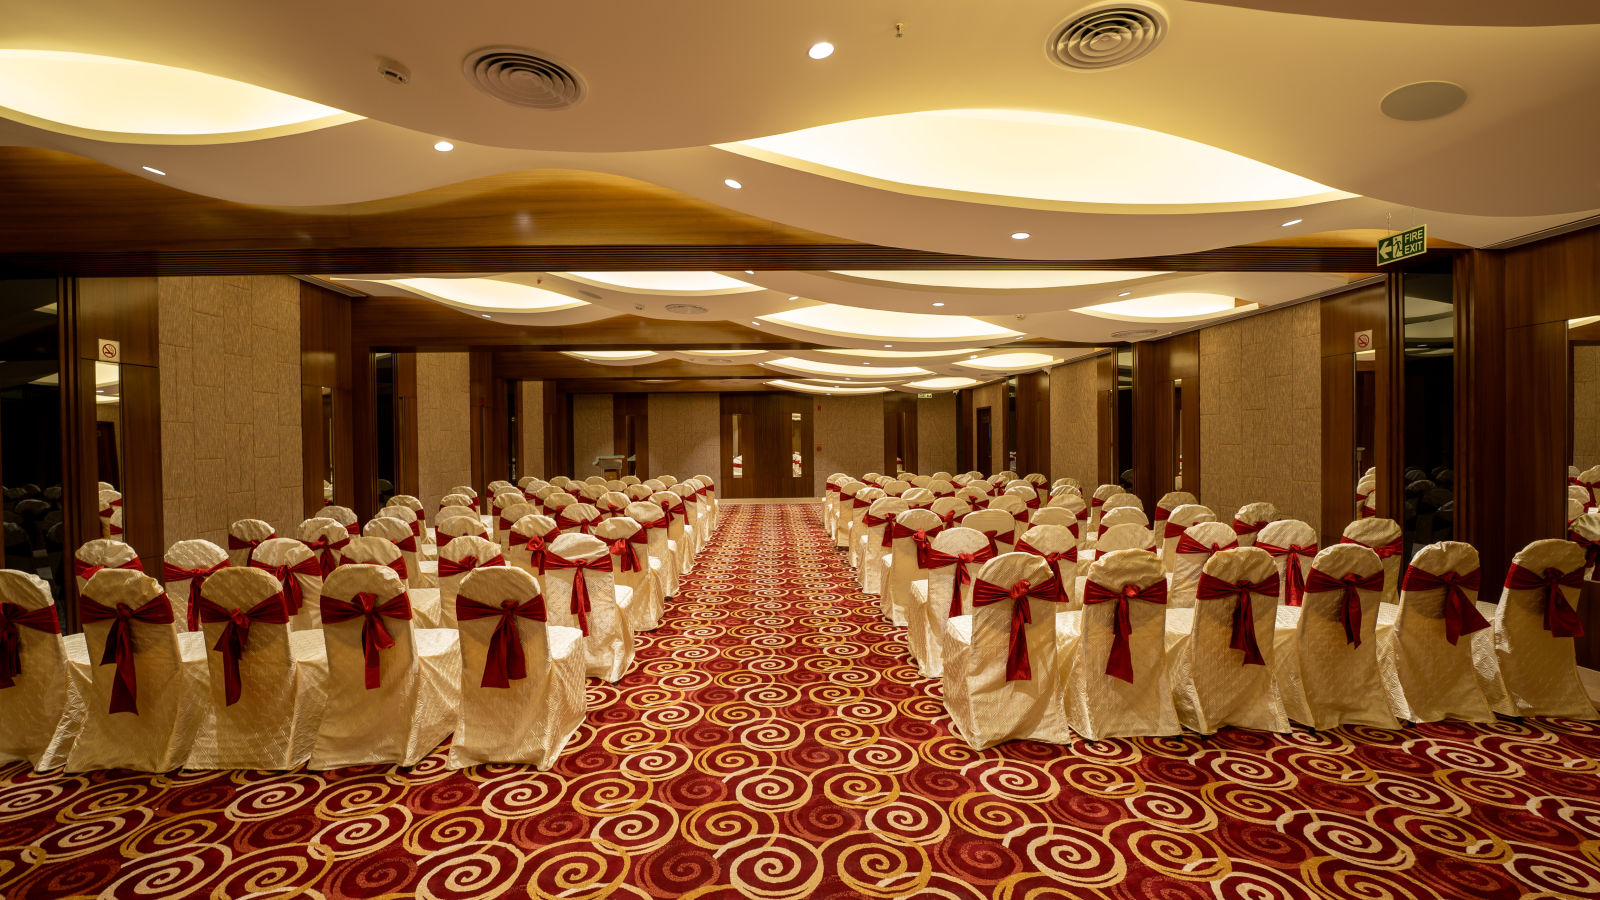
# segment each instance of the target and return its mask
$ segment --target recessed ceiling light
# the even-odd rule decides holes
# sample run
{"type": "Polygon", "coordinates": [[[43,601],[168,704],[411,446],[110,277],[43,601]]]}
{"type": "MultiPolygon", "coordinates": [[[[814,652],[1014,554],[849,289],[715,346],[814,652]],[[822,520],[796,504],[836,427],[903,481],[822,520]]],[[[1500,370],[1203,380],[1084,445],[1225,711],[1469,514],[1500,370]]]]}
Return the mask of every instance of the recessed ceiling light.
{"type": "Polygon", "coordinates": [[[97,388],[96,393],[100,394],[104,394],[107,392],[103,389],[98,389],[97,388]]]}
{"type": "Polygon", "coordinates": [[[147,165],[142,167],[144,170],[160,176],[165,176],[167,173],[163,171],[147,165]]]}
{"type": "Polygon", "coordinates": [[[1298,218],[1282,223],[1282,227],[1287,227],[1299,224],[1304,221],[1303,219],[1298,218]]]}
{"type": "Polygon", "coordinates": [[[436,151],[444,152],[448,152],[454,149],[454,144],[449,141],[441,140],[432,145],[436,151]]]}
{"type": "Polygon", "coordinates": [[[819,41],[811,46],[808,51],[808,56],[815,60],[819,60],[827,58],[833,54],[835,48],[832,43],[825,41],[819,41]]]}
{"type": "Polygon", "coordinates": [[[887,348],[891,348],[895,345],[891,344],[885,344],[884,347],[887,348]]]}
{"type": "Polygon", "coordinates": [[[753,275],[754,274],[753,270],[743,270],[745,274],[749,275],[753,275]]]}
{"type": "Polygon", "coordinates": [[[970,356],[969,355],[969,359],[976,359],[979,357],[975,354],[970,356]]]}
{"type": "Polygon", "coordinates": [[[742,188],[742,183],[734,179],[729,178],[724,180],[724,184],[728,187],[736,190],[742,188]]]}
{"type": "Polygon", "coordinates": [[[488,314],[481,314],[483,318],[490,318],[492,317],[488,314]]]}
{"type": "Polygon", "coordinates": [[[944,307],[946,303],[942,302],[934,302],[931,306],[938,307],[944,307]]]}
{"type": "Polygon", "coordinates": [[[1118,297],[1127,297],[1131,295],[1132,291],[1125,291],[1117,294],[1118,297]]]}
{"type": "Polygon", "coordinates": [[[797,296],[791,296],[787,298],[790,301],[796,301],[801,298],[797,296]]]}
{"type": "Polygon", "coordinates": [[[1027,232],[1015,232],[1010,235],[1013,240],[1023,240],[1028,239],[1031,235],[1027,232]]]}
{"type": "Polygon", "coordinates": [[[873,363],[867,362],[863,362],[862,365],[870,366],[873,363]]]}

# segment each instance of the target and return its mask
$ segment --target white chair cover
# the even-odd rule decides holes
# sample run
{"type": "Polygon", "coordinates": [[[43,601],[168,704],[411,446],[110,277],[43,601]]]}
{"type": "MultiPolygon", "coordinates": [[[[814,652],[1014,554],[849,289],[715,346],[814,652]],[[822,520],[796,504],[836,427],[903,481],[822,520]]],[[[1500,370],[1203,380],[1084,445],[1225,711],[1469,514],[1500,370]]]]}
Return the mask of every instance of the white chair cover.
{"type": "Polygon", "coordinates": [[[952,482],[948,480],[935,478],[929,481],[924,487],[934,493],[936,498],[951,497],[956,494],[957,488],[952,482]]]}
{"type": "Polygon", "coordinates": [[[1107,508],[1102,512],[1101,526],[1102,530],[1111,528],[1121,524],[1134,524],[1148,528],[1151,524],[1147,515],[1140,508],[1129,506],[1107,508]]]}
{"type": "Polygon", "coordinates": [[[1122,507],[1131,507],[1143,510],[1142,501],[1135,494],[1124,492],[1108,495],[1103,508],[1103,512],[1122,507]]]}
{"type": "Polygon", "coordinates": [[[889,524],[899,515],[910,509],[904,501],[896,497],[885,496],[874,500],[857,524],[852,537],[852,554],[856,563],[858,585],[862,593],[880,597],[880,608],[887,614],[888,601],[884,596],[885,571],[893,547],[884,547],[884,533],[889,524]]]}
{"type": "Polygon", "coordinates": [[[688,534],[686,520],[688,511],[681,497],[670,491],[664,490],[651,494],[650,501],[662,507],[669,518],[667,533],[668,547],[675,565],[677,578],[692,572],[693,556],[689,550],[688,534]]]}
{"type": "Polygon", "coordinates": [[[1382,597],[1384,602],[1397,603],[1399,599],[1399,582],[1403,564],[1403,535],[1400,525],[1393,520],[1379,517],[1370,517],[1352,522],[1343,530],[1342,542],[1362,545],[1374,550],[1383,562],[1384,578],[1382,597]]]}
{"type": "Polygon", "coordinates": [[[651,489],[653,493],[659,491],[663,491],[667,488],[667,483],[659,478],[651,478],[643,480],[642,484],[651,489]]]}
{"type": "Polygon", "coordinates": [[[34,574],[0,568],[0,640],[16,647],[16,669],[0,660],[0,746],[0,763],[23,759],[40,772],[63,766],[85,722],[87,696],[91,689],[91,668],[87,645],[81,635],[62,636],[49,585],[34,574]]]}
{"type": "Polygon", "coordinates": [[[1378,671],[1375,631],[1381,592],[1376,583],[1382,576],[1382,563],[1372,549],[1352,544],[1341,544],[1321,550],[1313,561],[1302,606],[1279,606],[1274,638],[1275,674],[1288,717],[1318,730],[1345,724],[1361,724],[1384,728],[1398,728],[1378,671]],[[1333,588],[1319,588],[1319,575],[1332,580],[1333,588]]]}
{"type": "Polygon", "coordinates": [[[107,538],[101,538],[89,541],[80,546],[74,555],[74,574],[78,590],[82,593],[90,577],[104,569],[124,569],[143,572],[142,561],[131,546],[118,540],[107,538]]]}
{"type": "Polygon", "coordinates": [[[1173,555],[1174,565],[1169,588],[1169,607],[1174,608],[1191,609],[1196,603],[1196,588],[1205,565],[1215,553],[1237,547],[1237,537],[1231,526],[1218,522],[1204,522],[1188,527],[1175,546],[1173,555]]]}
{"type": "Polygon", "coordinates": [[[910,581],[910,603],[907,610],[907,647],[924,678],[939,678],[943,671],[943,633],[953,607],[962,610],[968,609],[964,595],[970,592],[970,586],[958,586],[960,571],[964,568],[970,578],[981,563],[993,557],[990,539],[980,531],[965,527],[948,527],[930,541],[931,556],[925,552],[919,559],[919,569],[926,573],[925,578],[910,581]],[[945,561],[953,557],[960,561],[945,561]]]}
{"type": "Polygon", "coordinates": [[[1585,579],[1591,581],[1600,581],[1600,551],[1600,514],[1586,513],[1573,519],[1568,523],[1567,540],[1577,544],[1583,549],[1586,558],[1585,569],[1585,579]]]}
{"type": "Polygon", "coordinates": [[[971,606],[962,615],[948,619],[942,635],[943,699],[954,727],[973,750],[982,750],[1014,738],[1066,744],[1071,737],[1062,702],[1062,667],[1058,658],[1058,615],[1066,614],[1066,596],[1043,558],[1029,553],[1004,553],[976,570],[971,606]]]}
{"type": "Polygon", "coordinates": [[[879,610],[894,626],[905,627],[909,624],[908,611],[913,600],[910,594],[911,582],[917,580],[925,581],[927,576],[918,565],[917,535],[920,531],[923,541],[930,541],[943,526],[938,516],[926,509],[909,509],[896,515],[893,522],[885,526],[891,545],[888,553],[879,610]]]}
{"type": "Polygon", "coordinates": [[[549,621],[553,624],[575,627],[585,634],[586,674],[614,684],[631,668],[634,655],[634,635],[629,623],[629,606],[632,600],[632,590],[616,584],[606,543],[590,535],[563,534],[550,543],[545,560],[546,571],[542,579],[549,621]],[[582,610],[581,597],[575,593],[575,579],[581,571],[588,599],[588,610],[582,610]],[[558,567],[564,562],[580,561],[591,568],[583,569],[558,567]]]}
{"type": "Polygon", "coordinates": [[[186,540],[174,543],[164,556],[162,580],[181,630],[194,630],[191,605],[200,597],[204,582],[213,574],[231,565],[229,555],[214,543],[204,540],[186,540]]]}
{"type": "Polygon", "coordinates": [[[1036,487],[1027,481],[1008,485],[1004,491],[1004,495],[1013,495],[1021,499],[1029,509],[1036,509],[1042,502],[1036,487]]]}
{"type": "Polygon", "coordinates": [[[1489,621],[1477,610],[1480,556],[1470,544],[1448,541],[1428,545],[1415,554],[1402,581],[1399,605],[1383,604],[1378,613],[1376,636],[1380,672],[1391,706],[1399,719],[1414,722],[1430,722],[1449,718],[1480,722],[1494,721],[1494,716],[1478,683],[1471,655],[1472,633],[1489,627],[1489,621]]]}
{"type": "Polygon", "coordinates": [[[540,575],[539,562],[548,544],[561,534],[559,528],[549,516],[533,514],[522,517],[513,524],[504,553],[507,563],[535,575],[540,575]]]}
{"type": "Polygon", "coordinates": [[[1217,520],[1215,513],[1208,507],[1198,504],[1182,504],[1172,510],[1157,532],[1157,537],[1160,543],[1158,555],[1162,558],[1165,572],[1173,573],[1175,562],[1174,555],[1176,546],[1187,529],[1193,525],[1217,520]]]}
{"type": "Polygon", "coordinates": [[[238,567],[247,567],[252,552],[261,542],[277,537],[274,527],[269,523],[258,519],[241,519],[233,522],[229,528],[228,549],[231,565],[238,567]]]}
{"type": "Polygon", "coordinates": [[[1569,541],[1550,539],[1534,541],[1515,555],[1498,605],[1479,603],[1479,610],[1491,620],[1492,628],[1475,633],[1472,650],[1479,683],[1493,710],[1504,715],[1596,719],[1595,709],[1578,678],[1573,637],[1582,633],[1581,618],[1577,610],[1581,587],[1580,572],[1585,563],[1583,548],[1569,541]],[[1532,583],[1534,587],[1509,586],[1532,583]]]}
{"type": "Polygon", "coordinates": [[[323,580],[321,561],[303,542],[292,538],[275,538],[262,542],[253,555],[250,566],[267,572],[277,580],[285,596],[290,616],[290,631],[309,631],[321,628],[320,603],[323,580]]]}
{"type": "Polygon", "coordinates": [[[1112,525],[1103,531],[1095,542],[1094,556],[1097,560],[1101,556],[1121,550],[1137,549],[1154,551],[1156,540],[1150,529],[1136,524],[1112,525]]]}
{"type": "Polygon", "coordinates": [[[631,502],[636,502],[647,500],[653,491],[647,486],[641,483],[634,483],[628,485],[623,493],[628,497],[631,502]]]}
{"type": "Polygon", "coordinates": [[[1283,519],[1267,524],[1256,534],[1254,545],[1273,557],[1280,583],[1279,605],[1301,606],[1305,578],[1314,558],[1320,549],[1316,530],[1301,520],[1283,519]]]}
{"type": "Polygon", "coordinates": [[[1587,510],[1587,506],[1583,501],[1569,497],[1567,501],[1566,520],[1569,524],[1586,514],[1587,510]]]}
{"type": "Polygon", "coordinates": [[[588,482],[576,488],[576,494],[582,502],[586,502],[592,505],[609,490],[603,480],[599,483],[588,482]]]}
{"type": "Polygon", "coordinates": [[[114,527],[115,512],[122,507],[122,495],[114,489],[103,489],[98,492],[98,508],[101,538],[117,537],[122,532],[114,527]]]}
{"type": "Polygon", "coordinates": [[[1157,526],[1165,522],[1173,511],[1180,506],[1195,504],[1199,502],[1195,495],[1186,491],[1173,491],[1165,494],[1158,500],[1153,513],[1152,523],[1157,526]]]}
{"type": "Polygon", "coordinates": [[[1080,567],[1076,538],[1070,528],[1064,524],[1036,523],[1020,534],[1015,545],[1015,550],[1038,555],[1045,558],[1054,576],[1058,578],[1067,596],[1065,609],[1072,609],[1081,604],[1081,595],[1078,590],[1080,567]]]}
{"type": "Polygon", "coordinates": [[[601,513],[603,518],[625,515],[625,509],[630,500],[626,493],[619,491],[606,491],[594,504],[601,513]]]}
{"type": "Polygon", "coordinates": [[[448,629],[413,629],[411,619],[384,612],[405,610],[406,585],[391,568],[375,565],[342,566],[326,579],[321,603],[328,665],[328,701],[309,766],[313,771],[352,765],[391,764],[413,766],[451,734],[459,714],[460,653],[458,632],[448,629]],[[377,634],[379,629],[389,634],[391,647],[375,641],[371,676],[363,633],[377,634]],[[353,606],[357,614],[345,621],[329,622],[330,612],[342,605],[353,606]],[[364,615],[361,610],[370,606],[374,612],[364,615]]]}
{"type": "Polygon", "coordinates": [[[344,526],[347,532],[353,536],[360,534],[359,519],[353,510],[347,507],[338,505],[326,505],[317,513],[320,517],[332,519],[344,526]]]}
{"type": "Polygon", "coordinates": [[[405,494],[394,494],[388,502],[392,505],[400,505],[412,510],[412,512],[420,517],[424,509],[424,505],[421,500],[413,495],[405,494]]]}
{"type": "Polygon", "coordinates": [[[65,768],[70,772],[115,768],[159,773],[177,768],[187,759],[205,707],[207,682],[204,636],[197,633],[180,636],[165,593],[155,579],[132,569],[104,569],[93,576],[80,594],[79,609],[93,672],[83,729],[69,751],[65,768]],[[131,660],[132,683],[122,681],[115,661],[119,645],[131,660]],[[123,605],[137,613],[123,625],[116,611],[123,605]],[[124,711],[112,712],[114,698],[132,702],[124,711]],[[112,654],[107,653],[108,640],[114,640],[112,654]]]}
{"type": "Polygon", "coordinates": [[[424,619],[417,610],[417,590],[412,590],[414,627],[431,628],[455,628],[457,624],[454,618],[455,600],[460,582],[471,572],[479,568],[509,565],[500,544],[481,537],[470,535],[456,538],[440,549],[437,599],[433,601],[437,615],[424,619]]]}
{"type": "Polygon", "coordinates": [[[1058,525],[1067,528],[1072,534],[1076,542],[1079,531],[1079,522],[1073,511],[1059,507],[1046,506],[1032,511],[1029,516],[1028,526],[1051,525],[1058,525]]]}
{"type": "Polygon", "coordinates": [[[639,477],[632,475],[623,475],[620,480],[625,486],[635,486],[641,484],[641,480],[639,477]]]}
{"type": "Polygon", "coordinates": [[[202,588],[199,618],[208,650],[209,701],[185,767],[195,769],[292,769],[309,759],[326,703],[327,656],[317,632],[289,632],[281,582],[260,568],[228,568],[207,578],[202,588]],[[229,658],[236,667],[237,697],[229,698],[229,658]]]}
{"type": "Polygon", "coordinates": [[[1280,517],[1279,510],[1270,502],[1253,502],[1244,505],[1236,512],[1231,523],[1238,537],[1240,547],[1254,546],[1257,535],[1262,528],[1280,517]]]}
{"type": "Polygon", "coordinates": [[[1117,550],[1097,557],[1087,570],[1083,608],[1067,614],[1061,636],[1066,669],[1065,708],[1071,729],[1089,740],[1126,736],[1177,734],[1179,729],[1165,658],[1165,577],[1160,562],[1150,550],[1117,550]],[[1128,624],[1126,633],[1119,636],[1117,628],[1119,617],[1128,624]],[[1125,587],[1145,594],[1126,599],[1125,587]],[[1125,605],[1125,617],[1118,612],[1125,605]]]}
{"type": "Polygon", "coordinates": [[[475,500],[467,495],[459,493],[448,493],[441,498],[439,509],[434,518],[435,524],[446,515],[467,514],[476,516],[477,512],[475,500]]]}
{"type": "Polygon", "coordinates": [[[1117,484],[1100,484],[1094,491],[1089,502],[1090,513],[1089,522],[1089,529],[1091,533],[1099,532],[1100,518],[1107,499],[1114,495],[1123,493],[1121,486],[1117,484]]]}
{"type": "Polygon", "coordinates": [[[340,553],[351,538],[346,528],[334,520],[323,517],[313,517],[300,522],[295,531],[295,538],[300,541],[317,556],[325,576],[338,566],[340,553]]]}
{"type": "Polygon", "coordinates": [[[974,486],[965,486],[958,489],[954,496],[970,505],[974,510],[987,508],[992,498],[988,491],[974,486]]]}
{"type": "Polygon", "coordinates": [[[1192,609],[1167,611],[1166,657],[1178,718],[1184,727],[1202,734],[1211,734],[1226,726],[1287,733],[1290,727],[1273,672],[1274,631],[1278,598],[1277,571],[1271,556],[1257,548],[1241,548],[1214,553],[1204,564],[1205,594],[1192,609]],[[1241,603],[1248,603],[1248,616],[1240,608],[1241,603]]]}
{"type": "Polygon", "coordinates": [[[526,572],[510,566],[475,569],[462,579],[453,617],[458,620],[460,655],[460,717],[450,749],[449,764],[452,769],[488,763],[516,763],[548,770],[583,722],[585,710],[584,640],[578,629],[549,624],[537,580],[526,572]]]}
{"type": "Polygon", "coordinates": [[[664,600],[676,596],[678,589],[678,573],[668,539],[669,527],[664,509],[653,501],[645,500],[630,503],[626,510],[627,516],[637,522],[645,529],[648,539],[649,567],[659,585],[664,600]]]}
{"type": "Polygon", "coordinates": [[[633,594],[627,609],[630,628],[634,633],[652,631],[659,627],[664,613],[665,596],[656,571],[650,565],[649,532],[638,522],[624,515],[602,521],[594,530],[594,535],[607,544],[615,581],[633,594]]]}
{"type": "Polygon", "coordinates": [[[409,586],[420,587],[423,577],[418,549],[418,540],[409,525],[399,517],[379,515],[372,519],[363,528],[361,536],[386,540],[398,550],[407,574],[406,579],[409,586]]]}

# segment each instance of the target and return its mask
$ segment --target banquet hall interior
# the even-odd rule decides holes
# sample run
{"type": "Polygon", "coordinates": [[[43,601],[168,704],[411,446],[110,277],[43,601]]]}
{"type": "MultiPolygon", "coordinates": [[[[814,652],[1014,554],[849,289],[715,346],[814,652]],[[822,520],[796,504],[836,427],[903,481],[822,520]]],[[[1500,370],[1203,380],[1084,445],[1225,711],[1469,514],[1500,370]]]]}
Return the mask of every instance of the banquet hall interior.
{"type": "Polygon", "coordinates": [[[959,2],[456,4],[8,3],[0,50],[0,898],[291,898],[1589,898],[1600,896],[1600,34],[1600,7],[1570,0],[959,2]]]}

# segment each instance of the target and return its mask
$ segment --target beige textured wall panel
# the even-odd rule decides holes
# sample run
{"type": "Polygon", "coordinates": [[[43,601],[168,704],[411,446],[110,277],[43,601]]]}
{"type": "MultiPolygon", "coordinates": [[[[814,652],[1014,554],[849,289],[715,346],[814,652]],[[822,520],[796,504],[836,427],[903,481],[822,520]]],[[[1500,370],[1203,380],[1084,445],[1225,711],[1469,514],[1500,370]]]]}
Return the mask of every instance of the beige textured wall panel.
{"type": "Polygon", "coordinates": [[[869,472],[882,471],[884,451],[884,405],[881,395],[851,397],[815,397],[814,410],[814,441],[822,449],[814,452],[813,492],[820,497],[826,477],[838,471],[857,477],[869,472]]]}
{"type": "Polygon", "coordinates": [[[653,476],[663,474],[671,475],[681,480],[703,474],[721,481],[720,414],[720,395],[715,393],[660,393],[648,395],[647,409],[648,427],[649,473],[653,476]]]}
{"type": "Polygon", "coordinates": [[[1204,329],[1199,333],[1201,426],[1201,501],[1226,521],[1245,502],[1272,501],[1288,517],[1298,518],[1315,526],[1320,522],[1321,485],[1320,304],[1309,301],[1284,310],[1204,329]]]}
{"type": "Polygon", "coordinates": [[[1100,442],[1096,401],[1096,357],[1056,367],[1050,373],[1051,474],[1053,478],[1075,477],[1088,491],[1098,484],[1098,449],[1100,442]]]}
{"type": "Polygon", "coordinates": [[[242,276],[234,277],[163,277],[158,279],[159,352],[162,422],[163,544],[197,537],[225,545],[228,524],[241,517],[262,518],[284,534],[302,519],[300,396],[300,282],[285,276],[242,276]]]}
{"type": "Polygon", "coordinates": [[[518,459],[518,478],[531,475],[542,478],[560,473],[548,473],[544,472],[546,460],[543,381],[524,381],[521,385],[521,400],[518,412],[518,427],[522,436],[522,449],[523,457],[518,459]]]}
{"type": "Polygon", "coordinates": [[[990,407],[991,411],[990,471],[982,473],[987,476],[1006,469],[1008,464],[1005,448],[1005,419],[1007,411],[1008,383],[1003,380],[976,388],[973,397],[974,421],[974,469],[980,468],[977,457],[976,432],[977,410],[990,407]]]}
{"type": "Polygon", "coordinates": [[[1570,462],[1582,470],[1600,464],[1600,345],[1578,345],[1573,347],[1573,433],[1574,459],[1570,462]]]}
{"type": "Polygon", "coordinates": [[[592,464],[597,456],[613,454],[615,441],[612,394],[574,394],[573,399],[573,430],[574,450],[573,463],[575,471],[570,473],[570,477],[581,479],[591,476],[605,474],[601,468],[592,464]]]}
{"type": "MultiPolygon", "coordinates": [[[[417,353],[417,434],[419,496],[429,513],[438,508],[439,501],[451,487],[471,484],[470,353],[417,353]]],[[[482,485],[471,485],[482,494],[482,485]]]]}
{"type": "Polygon", "coordinates": [[[915,471],[921,474],[930,474],[937,471],[955,472],[956,460],[956,395],[952,393],[942,393],[916,401],[917,419],[917,459],[914,464],[915,471]]]}

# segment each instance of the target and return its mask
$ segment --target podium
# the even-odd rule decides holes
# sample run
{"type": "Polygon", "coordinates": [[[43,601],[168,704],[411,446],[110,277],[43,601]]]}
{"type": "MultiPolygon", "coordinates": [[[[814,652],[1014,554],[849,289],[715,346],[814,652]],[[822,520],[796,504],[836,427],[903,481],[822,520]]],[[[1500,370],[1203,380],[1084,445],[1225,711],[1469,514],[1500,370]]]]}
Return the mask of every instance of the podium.
{"type": "Polygon", "coordinates": [[[620,478],[626,457],[620,455],[604,455],[595,457],[593,465],[601,469],[605,479],[612,480],[620,478]]]}

